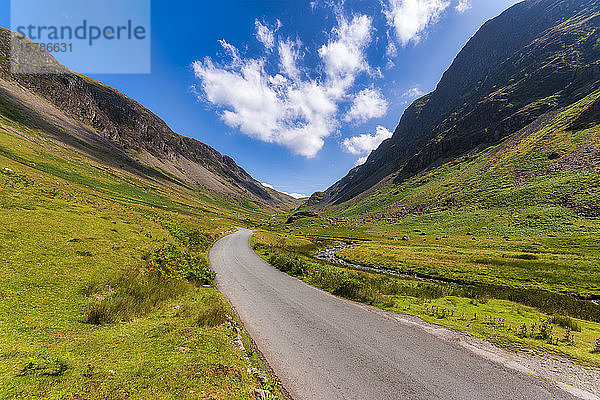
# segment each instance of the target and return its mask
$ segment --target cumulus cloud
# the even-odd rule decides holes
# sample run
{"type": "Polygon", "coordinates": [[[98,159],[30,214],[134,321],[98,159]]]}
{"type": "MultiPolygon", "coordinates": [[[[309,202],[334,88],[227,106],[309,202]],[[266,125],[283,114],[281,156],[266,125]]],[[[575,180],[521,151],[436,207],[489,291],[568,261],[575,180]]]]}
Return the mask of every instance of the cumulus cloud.
{"type": "Polygon", "coordinates": [[[429,26],[436,23],[444,11],[450,6],[450,0],[387,0],[383,11],[386,17],[388,25],[394,29],[397,38],[402,46],[406,46],[411,42],[418,43],[429,26]]]}
{"type": "Polygon", "coordinates": [[[323,45],[318,52],[323,61],[331,94],[335,97],[341,97],[348,88],[353,84],[356,77],[359,73],[370,70],[364,54],[365,49],[371,40],[372,22],[371,18],[365,15],[358,15],[349,21],[340,15],[338,18],[338,25],[333,31],[333,36],[326,45],[323,45]]]}
{"type": "MultiPolygon", "coordinates": [[[[325,73],[323,77],[311,78],[302,76],[297,64],[302,61],[301,49],[302,45],[299,41],[279,40],[277,47],[279,59],[277,71],[269,73],[265,58],[242,58],[237,48],[223,40],[220,43],[231,58],[230,63],[216,64],[210,57],[192,64],[194,72],[200,83],[196,89],[202,98],[219,109],[220,116],[224,123],[256,139],[285,146],[295,153],[309,158],[315,156],[324,145],[324,139],[332,134],[338,126],[336,118],[340,102],[344,101],[350,88],[359,74],[369,69],[364,52],[371,39],[371,19],[363,15],[358,15],[349,20],[339,15],[337,25],[327,43],[317,50],[325,73]]],[[[263,43],[271,43],[268,34],[263,43]]]]}
{"type": "Polygon", "coordinates": [[[463,13],[472,8],[471,1],[472,0],[459,0],[459,1],[455,8],[459,13],[463,13]]]}
{"type": "Polygon", "coordinates": [[[342,143],[342,147],[345,152],[355,155],[362,155],[354,165],[360,165],[366,162],[368,155],[380,145],[385,140],[391,138],[393,134],[389,130],[382,126],[377,126],[375,134],[364,134],[345,139],[342,143]]]}
{"type": "Polygon", "coordinates": [[[380,118],[386,114],[388,107],[388,103],[379,90],[369,89],[364,89],[355,96],[350,109],[344,117],[345,122],[357,121],[364,122],[373,118],[380,118]]]}

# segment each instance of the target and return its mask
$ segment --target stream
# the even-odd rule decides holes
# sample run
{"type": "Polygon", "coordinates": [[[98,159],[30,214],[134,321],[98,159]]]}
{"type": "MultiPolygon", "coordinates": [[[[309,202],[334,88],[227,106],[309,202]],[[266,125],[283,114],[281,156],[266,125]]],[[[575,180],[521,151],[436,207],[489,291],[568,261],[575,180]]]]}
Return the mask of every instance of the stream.
{"type": "Polygon", "coordinates": [[[316,254],[314,258],[321,260],[346,266],[352,268],[365,271],[382,273],[393,276],[398,277],[417,280],[427,282],[431,282],[443,284],[449,284],[458,285],[458,283],[439,279],[428,278],[424,278],[414,274],[406,274],[391,269],[383,268],[377,268],[365,266],[363,265],[350,263],[336,256],[336,253],[340,251],[358,246],[358,244],[350,242],[345,243],[340,241],[339,244],[333,247],[325,249],[316,254]]]}
{"type": "MultiPolygon", "coordinates": [[[[386,274],[392,276],[409,279],[417,280],[425,282],[430,282],[448,285],[465,285],[459,283],[441,279],[426,278],[413,274],[407,274],[385,268],[377,268],[365,266],[363,265],[350,263],[336,256],[336,253],[340,251],[358,246],[358,243],[348,242],[339,242],[339,244],[333,247],[325,249],[316,254],[314,258],[332,263],[338,264],[355,269],[386,274]]],[[[594,299],[592,300],[583,300],[600,307],[600,300],[594,299]]]]}

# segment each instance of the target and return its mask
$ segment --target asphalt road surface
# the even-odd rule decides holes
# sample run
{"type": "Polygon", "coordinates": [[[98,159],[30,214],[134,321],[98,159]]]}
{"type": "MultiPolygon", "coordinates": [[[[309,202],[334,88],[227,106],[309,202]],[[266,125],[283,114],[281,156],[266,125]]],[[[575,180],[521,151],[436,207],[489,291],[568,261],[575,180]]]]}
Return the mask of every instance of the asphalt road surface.
{"type": "Polygon", "coordinates": [[[245,328],[251,336],[288,393],[294,400],[315,399],[323,400],[352,399],[370,400],[401,399],[419,400],[447,399],[451,400],[470,399],[516,400],[521,399],[547,400],[576,398],[545,382],[483,358],[457,344],[431,334],[416,326],[401,323],[383,313],[373,311],[367,307],[331,295],[277,270],[256,255],[250,247],[251,230],[241,229],[234,234],[221,238],[210,251],[211,266],[218,273],[217,286],[234,307],[245,328]]]}

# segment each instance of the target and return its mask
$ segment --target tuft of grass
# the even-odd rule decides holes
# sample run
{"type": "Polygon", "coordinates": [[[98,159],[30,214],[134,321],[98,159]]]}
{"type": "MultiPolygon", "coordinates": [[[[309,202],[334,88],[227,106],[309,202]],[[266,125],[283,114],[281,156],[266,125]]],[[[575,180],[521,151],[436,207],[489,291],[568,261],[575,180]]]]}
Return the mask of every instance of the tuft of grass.
{"type": "Polygon", "coordinates": [[[219,326],[227,322],[229,317],[227,304],[224,304],[222,299],[213,298],[206,303],[199,311],[195,320],[195,324],[201,327],[214,327],[219,326]]]}
{"type": "MultiPolygon", "coordinates": [[[[105,285],[106,295],[100,292],[92,293],[100,301],[93,301],[88,307],[85,313],[85,322],[98,325],[130,321],[135,318],[146,315],[166,301],[176,298],[190,289],[188,283],[175,279],[165,279],[159,275],[135,270],[122,275],[114,284],[105,285]]],[[[97,283],[90,286],[99,287],[97,283]]]]}
{"type": "Polygon", "coordinates": [[[560,315],[554,315],[551,319],[551,323],[562,327],[571,331],[579,332],[583,331],[582,330],[581,324],[568,316],[560,315]]]}

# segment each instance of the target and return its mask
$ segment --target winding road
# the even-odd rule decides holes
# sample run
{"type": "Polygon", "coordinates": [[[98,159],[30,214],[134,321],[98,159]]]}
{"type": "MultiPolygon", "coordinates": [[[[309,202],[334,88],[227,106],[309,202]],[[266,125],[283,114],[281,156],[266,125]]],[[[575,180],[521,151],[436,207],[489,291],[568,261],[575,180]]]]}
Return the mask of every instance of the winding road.
{"type": "Polygon", "coordinates": [[[326,400],[347,399],[376,400],[393,399],[425,400],[441,399],[548,400],[577,398],[544,380],[517,371],[483,357],[448,339],[432,333],[415,323],[402,322],[388,313],[333,296],[275,269],[255,254],[249,245],[252,231],[240,228],[237,232],[219,240],[210,251],[210,264],[218,274],[217,286],[233,306],[246,329],[290,396],[295,400],[313,399],[326,400]]]}

